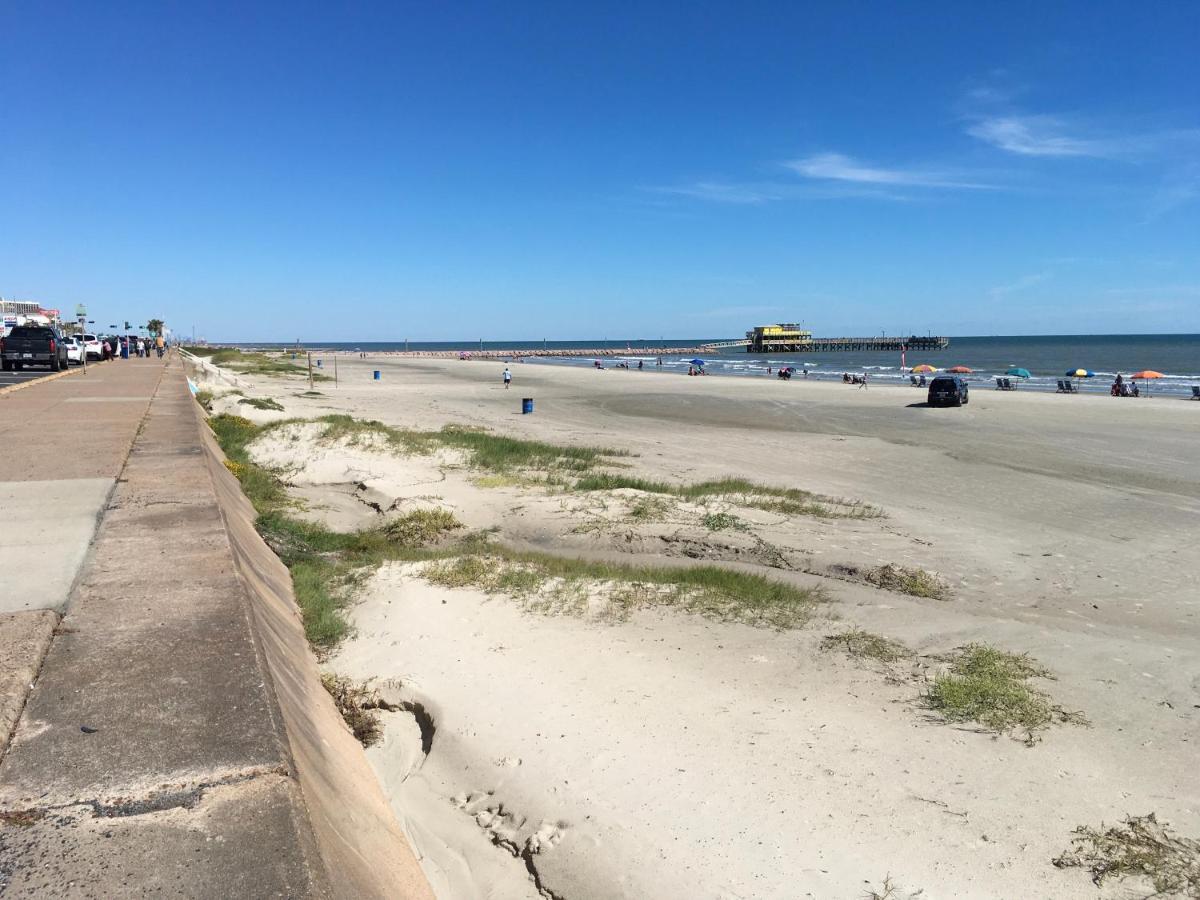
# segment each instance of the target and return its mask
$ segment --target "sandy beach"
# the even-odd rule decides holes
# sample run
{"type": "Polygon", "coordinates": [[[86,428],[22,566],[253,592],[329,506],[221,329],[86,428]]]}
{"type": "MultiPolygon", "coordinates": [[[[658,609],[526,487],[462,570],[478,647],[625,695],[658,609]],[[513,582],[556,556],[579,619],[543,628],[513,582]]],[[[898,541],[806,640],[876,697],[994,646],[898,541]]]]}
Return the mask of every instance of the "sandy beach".
{"type": "Polygon", "coordinates": [[[728,499],[656,498],[634,489],[572,492],[518,478],[485,478],[454,451],[408,455],[368,441],[322,441],[315,427],[295,423],[270,432],[251,448],[255,460],[278,471],[307,517],[342,530],[369,527],[414,507],[443,509],[507,546],[595,560],[671,566],[722,565],[813,590],[823,599],[798,627],[769,628],[650,603],[615,616],[601,586],[576,602],[533,603],[499,593],[430,583],[419,563],[387,563],[358,586],[349,615],[355,631],[325,663],[333,673],[372,685],[393,709],[369,757],[440,898],[846,898],[888,894],[891,898],[1139,896],[1135,879],[1097,889],[1083,869],[1054,867],[1076,829],[1153,813],[1182,835],[1200,836],[1200,728],[1200,403],[975,390],[963,409],[926,409],[923,391],[763,378],[692,378],[645,372],[513,364],[513,389],[504,390],[499,362],[340,356],[337,385],[257,376],[208,377],[214,409],[264,421],[343,413],[408,430],[470,425],[513,437],[626,451],[611,471],[681,485],[734,476],[820,495],[824,516],[752,507],[728,499]],[[1048,671],[1035,685],[1071,716],[1029,735],[992,733],[972,722],[943,722],[922,698],[957,649],[976,642],[1030,656],[1048,671]],[[850,657],[824,639],[854,627],[903,643],[913,654],[891,661],[850,657]],[[945,588],[942,600],[879,587],[869,575],[889,566],[928,572],[945,588]],[[231,390],[278,401],[283,411],[254,410],[231,390]],[[521,415],[521,398],[533,397],[535,413],[521,415]]]}

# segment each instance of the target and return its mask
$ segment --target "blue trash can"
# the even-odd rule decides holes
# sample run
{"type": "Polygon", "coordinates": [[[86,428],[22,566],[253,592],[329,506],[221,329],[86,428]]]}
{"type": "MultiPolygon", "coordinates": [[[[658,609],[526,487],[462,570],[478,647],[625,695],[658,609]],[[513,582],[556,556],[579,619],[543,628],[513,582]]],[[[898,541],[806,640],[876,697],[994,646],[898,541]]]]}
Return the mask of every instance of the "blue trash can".
{"type": "Polygon", "coordinates": [[[373,370],[373,380],[377,381],[381,380],[381,370],[373,370]]]}
{"type": "Polygon", "coordinates": [[[523,398],[522,403],[522,414],[529,414],[533,413],[534,407],[534,402],[533,398],[523,398]]]}

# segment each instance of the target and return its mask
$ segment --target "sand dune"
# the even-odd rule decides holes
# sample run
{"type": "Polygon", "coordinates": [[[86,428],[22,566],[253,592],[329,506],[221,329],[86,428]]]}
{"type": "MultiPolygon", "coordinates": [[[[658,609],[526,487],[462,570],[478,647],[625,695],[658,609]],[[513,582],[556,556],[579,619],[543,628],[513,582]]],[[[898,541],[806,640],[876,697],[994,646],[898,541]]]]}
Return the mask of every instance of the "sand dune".
{"type": "MultiPolygon", "coordinates": [[[[830,518],[772,513],[723,499],[707,504],[678,499],[638,519],[636,490],[584,495],[517,483],[486,486],[456,456],[412,457],[365,445],[318,446],[301,425],[254,448],[262,461],[282,468],[313,516],[348,529],[421,504],[450,509],[471,528],[495,527],[505,543],[589,558],[694,565],[714,562],[827,592],[807,626],[781,631],[654,607],[615,617],[591,599],[571,609],[427,583],[418,564],[386,564],[363,588],[352,615],[357,632],[329,662],[340,674],[371,682],[399,705],[422,709],[424,733],[410,713],[388,713],[386,739],[369,754],[441,897],[857,897],[891,877],[902,897],[1094,897],[1098,893],[1084,872],[1051,866],[1075,828],[1153,811],[1183,834],[1200,835],[1195,743],[1200,712],[1200,454],[1195,447],[1200,404],[976,391],[966,409],[927,410],[918,391],[768,380],[671,377],[654,373],[514,366],[514,389],[502,389],[499,365],[480,362],[343,359],[339,383],[310,398],[272,379],[241,379],[255,395],[279,398],[290,417],[342,412],[412,429],[471,423],[518,437],[629,449],[628,472],[677,484],[734,475],[879,507],[881,517],[830,518]],[[971,641],[1031,654],[1054,674],[1037,685],[1091,725],[1051,725],[1036,744],[939,721],[920,699],[949,652],[971,641]],[[853,625],[903,642],[918,655],[888,666],[821,648],[823,637],[853,625]],[[950,599],[925,599],[875,587],[864,575],[885,564],[926,569],[944,582],[950,599]],[[703,517],[718,512],[737,525],[713,531],[703,517]],[[520,397],[535,397],[536,414],[520,416],[520,397]]],[[[249,413],[230,396],[217,406],[249,413]]]]}

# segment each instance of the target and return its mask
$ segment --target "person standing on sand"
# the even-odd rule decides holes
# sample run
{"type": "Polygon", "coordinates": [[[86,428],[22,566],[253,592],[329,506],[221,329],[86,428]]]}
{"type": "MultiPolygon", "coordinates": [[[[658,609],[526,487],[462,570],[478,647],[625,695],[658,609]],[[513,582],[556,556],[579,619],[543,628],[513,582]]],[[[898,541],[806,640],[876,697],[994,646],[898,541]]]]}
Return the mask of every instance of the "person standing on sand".
{"type": "Polygon", "coordinates": [[[868,387],[867,380],[868,382],[868,376],[866,372],[864,372],[859,383],[860,390],[868,387]]]}
{"type": "Polygon", "coordinates": [[[512,377],[510,370],[506,367],[503,373],[503,378],[504,386],[506,390],[510,388],[511,381],[512,377]]]}

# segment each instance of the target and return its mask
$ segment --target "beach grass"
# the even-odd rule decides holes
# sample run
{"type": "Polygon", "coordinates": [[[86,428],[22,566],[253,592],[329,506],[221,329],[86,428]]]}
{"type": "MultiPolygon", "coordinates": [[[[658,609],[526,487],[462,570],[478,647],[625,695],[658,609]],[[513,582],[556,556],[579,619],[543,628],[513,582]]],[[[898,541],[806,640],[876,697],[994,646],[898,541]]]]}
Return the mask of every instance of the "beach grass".
{"type": "Polygon", "coordinates": [[[673,484],[619,473],[598,472],[582,476],[575,484],[576,491],[610,491],[620,489],[631,489],[646,493],[667,495],[694,502],[712,498],[722,498],[746,507],[789,515],[804,515],[822,518],[874,518],[882,515],[882,511],[863,502],[829,497],[796,488],[777,487],[759,484],[743,478],[731,477],[688,484],[673,484]]]}
{"type": "Polygon", "coordinates": [[[747,531],[748,527],[745,522],[735,515],[725,512],[707,513],[700,522],[707,530],[716,532],[726,530],[747,531]]]}
{"type": "Polygon", "coordinates": [[[256,398],[244,397],[237,402],[260,410],[279,411],[283,411],[284,407],[277,401],[271,398],[256,398]]]}
{"type": "MultiPolygon", "coordinates": [[[[187,352],[206,359],[214,365],[232,370],[241,374],[275,376],[297,376],[308,377],[307,367],[278,354],[268,354],[260,352],[239,350],[235,348],[183,347],[187,352]]],[[[332,381],[331,377],[315,371],[312,374],[314,381],[332,381]]]]}
{"type": "Polygon", "coordinates": [[[1120,826],[1094,828],[1086,826],[1076,827],[1071,849],[1052,861],[1057,868],[1079,867],[1088,870],[1095,885],[1100,888],[1107,881],[1131,878],[1147,879],[1154,887],[1154,896],[1200,898],[1200,841],[1181,837],[1173,833],[1166,823],[1159,823],[1154,813],[1143,816],[1128,816],[1120,826]]]}
{"type": "Polygon", "coordinates": [[[211,390],[204,389],[195,391],[194,396],[197,402],[206,412],[211,413],[212,409],[212,403],[214,399],[214,394],[211,390]]]}
{"type": "MultiPolygon", "coordinates": [[[[711,566],[673,568],[598,562],[508,548],[491,542],[486,534],[474,533],[448,544],[444,538],[463,527],[453,515],[441,509],[415,510],[376,527],[353,532],[341,532],[291,516],[291,503],[277,474],[253,461],[248,448],[265,431],[308,420],[289,420],[259,425],[241,416],[222,414],[208,420],[233,472],[258,513],[255,527],[289,569],[309,640],[319,650],[330,650],[349,632],[344,613],[352,586],[387,561],[425,562],[428,580],[451,586],[472,586],[529,598],[553,581],[556,604],[569,597],[577,610],[591,589],[604,593],[613,616],[621,619],[637,608],[667,606],[716,619],[785,629],[803,626],[828,599],[824,589],[801,587],[759,575],[711,566]]],[[[475,466],[502,475],[529,465],[587,467],[619,451],[591,447],[577,448],[501,437],[470,429],[445,429],[435,432],[406,431],[341,415],[319,418],[322,438],[333,440],[383,440],[391,445],[423,453],[442,445],[465,450],[475,466]]]]}
{"type": "Polygon", "coordinates": [[[422,431],[396,428],[374,420],[362,420],[346,415],[334,414],[315,420],[323,425],[319,438],[327,442],[344,440],[352,445],[379,441],[386,447],[405,453],[428,454],[439,448],[461,450],[474,467],[501,474],[531,469],[583,472],[608,459],[629,456],[628,451],[592,446],[569,446],[497,435],[477,428],[461,426],[447,426],[438,431],[422,431]]]}
{"type": "Polygon", "coordinates": [[[669,607],[715,619],[783,629],[797,628],[807,623],[829,598],[823,589],[800,587],[758,575],[714,566],[668,567],[601,562],[512,549],[489,544],[468,555],[463,555],[427,566],[421,576],[434,583],[449,587],[474,587],[484,591],[537,601],[546,590],[559,599],[564,595],[583,597],[594,592],[607,603],[611,617],[623,620],[635,609],[657,606],[669,607]]]}
{"type": "Polygon", "coordinates": [[[988,645],[972,643],[962,648],[952,657],[949,671],[937,675],[926,695],[926,704],[947,722],[975,722],[996,733],[1009,733],[1023,728],[1027,743],[1034,743],[1038,733],[1055,722],[1087,723],[1082,715],[1066,711],[1052,702],[1048,695],[1028,684],[1032,678],[1051,679],[1053,674],[1027,655],[1008,652],[988,645]]]}
{"type": "Polygon", "coordinates": [[[351,532],[338,532],[321,525],[297,519],[277,509],[260,515],[255,525],[264,540],[288,567],[293,579],[293,590],[302,612],[308,640],[318,649],[329,650],[349,632],[343,610],[349,601],[349,592],[362,578],[389,560],[425,560],[439,556],[423,549],[463,526],[453,515],[443,510],[415,510],[375,528],[351,532]]]}
{"type": "Polygon", "coordinates": [[[629,519],[642,523],[660,521],[667,517],[672,512],[672,503],[665,497],[651,496],[638,499],[629,510],[629,519]]]}

